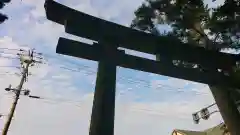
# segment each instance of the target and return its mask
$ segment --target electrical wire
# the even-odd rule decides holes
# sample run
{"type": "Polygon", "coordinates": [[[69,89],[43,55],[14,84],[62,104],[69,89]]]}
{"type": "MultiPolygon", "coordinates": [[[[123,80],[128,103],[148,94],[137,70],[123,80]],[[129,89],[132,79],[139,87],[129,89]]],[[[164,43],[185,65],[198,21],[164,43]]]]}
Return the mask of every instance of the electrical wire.
{"type": "Polygon", "coordinates": [[[20,58],[10,57],[4,56],[0,56],[0,58],[11,59],[18,59],[20,58]]]}
{"type": "MultiPolygon", "coordinates": [[[[142,79],[137,78],[120,76],[120,77],[117,78],[117,81],[126,81],[126,83],[131,84],[137,84],[136,87],[140,87],[139,86],[152,89],[160,89],[164,91],[166,90],[171,91],[169,90],[180,93],[183,92],[192,92],[194,91],[186,91],[186,88],[182,88],[172,87],[168,85],[162,84],[156,84],[158,85],[154,88],[152,88],[152,86],[149,81],[142,79]]],[[[78,67],[76,69],[68,68],[70,67],[59,66],[59,68],[73,72],[80,72],[85,71],[85,73],[83,74],[90,75],[96,75],[97,72],[93,70],[91,70],[91,67],[83,64],[79,64],[71,61],[66,61],[78,67]]],[[[55,99],[44,97],[40,97],[40,100],[49,104],[56,104],[69,103],[71,104],[76,103],[78,104],[74,106],[80,107],[80,104],[83,102],[67,100],[63,99],[55,99]]],[[[153,113],[159,115],[163,115],[165,114],[158,112],[160,111],[146,109],[132,108],[134,110],[148,112],[153,113]]],[[[13,59],[20,59],[18,58],[8,57],[4,56],[0,56],[0,57],[4,58],[13,59]]],[[[199,92],[194,92],[197,95],[202,95],[205,93],[199,92]]],[[[18,54],[8,53],[4,52],[4,54],[9,54],[16,55],[18,54]]],[[[57,58],[53,56],[54,59],[60,60],[62,59],[57,58]]],[[[18,50],[19,52],[19,49],[6,49],[9,50],[18,50]]],[[[42,57],[38,57],[36,58],[42,59],[42,57]]],[[[43,55],[39,53],[38,56],[39,56],[43,55]]],[[[52,65],[48,63],[47,65],[49,66],[52,65]]],[[[12,67],[10,66],[4,66],[7,67],[12,67]]],[[[1,47],[0,49],[2,49],[1,47]]],[[[3,65],[2,67],[4,67],[3,65]]]]}
{"type": "Polygon", "coordinates": [[[0,75],[6,76],[11,75],[18,75],[16,74],[1,74],[0,72],[0,75]]]}
{"type": "MultiPolygon", "coordinates": [[[[129,84],[135,84],[135,87],[143,87],[151,89],[157,89],[166,90],[180,93],[183,92],[187,92],[186,89],[182,88],[178,88],[169,86],[168,85],[160,84],[156,84],[158,85],[154,88],[152,86],[149,81],[148,81],[141,79],[140,79],[129,77],[127,77],[121,76],[117,78],[117,81],[123,82],[124,81],[129,84]]],[[[72,69],[68,67],[60,66],[59,67],[59,68],[73,72],[80,72],[84,71],[87,72],[82,74],[91,75],[95,75],[96,73],[96,71],[90,70],[88,70],[92,68],[89,66],[87,66],[82,64],[78,64],[74,62],[70,61],[66,61],[74,65],[78,66],[77,69],[72,69]]],[[[37,53],[40,55],[41,55],[54,58],[55,59],[60,60],[62,59],[57,58],[54,56],[43,54],[37,53]]],[[[200,95],[204,94],[206,93],[199,92],[195,92],[195,94],[200,95]]],[[[19,52],[19,49],[7,49],[10,50],[18,50],[19,52]]],[[[47,63],[48,66],[51,64],[47,63]]],[[[50,65],[53,66],[53,64],[50,65]]],[[[3,48],[6,49],[8,48],[3,48]]],[[[191,92],[193,92],[192,90],[191,92]]]]}
{"type": "MultiPolygon", "coordinates": [[[[119,81],[119,83],[125,83],[123,82],[130,84],[135,85],[135,87],[142,87],[150,89],[160,90],[165,91],[170,91],[180,93],[189,92],[193,93],[197,95],[208,95],[207,93],[191,91],[187,91],[187,89],[180,88],[176,88],[165,85],[159,84],[154,88],[149,84],[149,82],[143,80],[139,80],[135,79],[134,81],[134,78],[130,78],[130,79],[125,77],[119,76],[121,77],[117,78],[117,81],[119,81]]],[[[75,72],[81,72],[82,74],[89,75],[94,75],[97,73],[94,71],[89,70],[85,69],[81,69],[80,71],[80,67],[79,69],[71,69],[67,67],[59,67],[59,68],[70,71],[75,72]],[[83,72],[81,71],[85,71],[86,72],[83,72]]],[[[6,74],[1,74],[4,75],[6,74]]],[[[16,74],[11,74],[14,75],[16,74]]],[[[130,91],[129,89],[128,91],[130,91]]],[[[121,95],[123,95],[122,93],[121,95]]]]}
{"type": "Polygon", "coordinates": [[[12,94],[13,93],[4,93],[0,94],[0,99],[4,96],[12,94]]]}
{"type": "Polygon", "coordinates": [[[5,74],[11,73],[8,71],[4,71],[6,72],[0,72],[0,73],[5,74]]]}
{"type": "MultiPolygon", "coordinates": [[[[6,48],[2,48],[1,46],[0,50],[17,50],[18,51],[22,49],[16,49],[6,48]]],[[[24,50],[23,48],[22,50],[24,50]]]]}
{"type": "MultiPolygon", "coordinates": [[[[59,68],[64,69],[69,71],[78,72],[86,71],[88,74],[97,74],[97,72],[92,70],[86,69],[84,68],[90,68],[90,67],[83,65],[81,65],[79,64],[77,69],[70,69],[72,68],[62,66],[58,66],[59,68]]],[[[128,77],[121,76],[117,78],[121,80],[125,80],[130,81],[127,83],[132,83],[130,82],[137,83],[142,83],[140,82],[148,84],[151,82],[145,80],[136,78],[128,77]]],[[[165,87],[169,87],[169,86],[168,85],[160,84],[158,84],[165,87]]],[[[47,65],[50,66],[55,66],[57,65],[49,64],[47,65]]],[[[177,87],[174,89],[185,89],[183,88],[177,88],[177,87]]],[[[170,87],[171,89],[172,88],[174,87],[170,87]]]]}
{"type": "MultiPolygon", "coordinates": [[[[53,99],[55,98],[43,97],[41,96],[37,98],[36,99],[36,100],[44,102],[51,104],[55,104],[56,105],[65,103],[68,104],[74,105],[78,107],[80,107],[82,103],[82,101],[77,101],[66,99],[61,98],[57,98],[53,99]]],[[[36,98],[29,98],[31,99],[35,99],[36,98]]],[[[30,97],[26,97],[28,98],[30,97]]]]}
{"type": "MultiPolygon", "coordinates": [[[[98,73],[97,72],[92,70],[88,70],[86,69],[91,69],[91,67],[86,65],[75,63],[68,60],[67,62],[71,62],[70,63],[75,65],[78,66],[77,69],[71,69],[67,67],[60,67],[60,68],[75,72],[79,72],[79,68],[81,70],[85,69],[84,70],[94,74],[98,73]]],[[[138,79],[137,80],[139,81],[146,82],[146,80],[138,79]]],[[[53,56],[52,56],[50,57],[57,58],[53,56]]],[[[123,77],[121,78],[125,78],[127,77],[123,77]]],[[[52,66],[53,66],[55,65],[50,65],[52,66]]],[[[137,78],[132,78],[135,79],[137,78]]],[[[64,62],[66,62],[65,60],[64,62]]],[[[51,64],[47,64],[49,65],[51,64]]]]}
{"type": "Polygon", "coordinates": [[[0,54],[6,54],[17,55],[19,53],[16,53],[4,51],[5,52],[0,52],[0,54]]]}
{"type": "Polygon", "coordinates": [[[0,112],[0,119],[7,116],[6,114],[1,114],[0,112]]]}
{"type": "MultiPolygon", "coordinates": [[[[152,90],[152,85],[150,85],[150,82],[143,79],[134,78],[132,77],[127,77],[121,76],[116,79],[119,81],[127,81],[127,83],[132,84],[138,84],[146,88],[151,88],[152,90]],[[143,84],[144,83],[146,84],[143,84]]],[[[70,63],[75,65],[78,66],[77,69],[71,69],[68,67],[60,67],[60,68],[71,71],[76,72],[82,72],[80,71],[84,70],[86,71],[88,75],[93,75],[97,73],[96,71],[90,70],[88,70],[92,68],[89,66],[84,65],[82,64],[78,64],[68,60],[67,62],[71,62],[70,63]]],[[[166,89],[178,92],[178,93],[182,92],[186,92],[186,88],[174,87],[172,87],[168,85],[162,84],[157,84],[156,88],[154,89],[166,89]]],[[[196,94],[201,95],[201,94],[208,95],[207,93],[199,92],[197,92],[195,91],[196,94]]],[[[47,55],[53,58],[57,59],[59,59],[54,56],[47,55]]],[[[192,90],[191,92],[193,92],[192,90]]]]}
{"type": "MultiPolygon", "coordinates": [[[[73,62],[64,58],[66,57],[61,56],[63,55],[58,54],[57,56],[59,56],[63,58],[66,59],[63,61],[66,62],[66,61],[79,67],[79,66],[83,68],[83,67],[86,68],[92,68],[89,66],[73,62]]],[[[45,58],[49,59],[47,57],[53,58],[59,60],[63,60],[56,57],[56,56],[47,54],[33,52],[35,53],[42,56],[48,56],[43,58],[45,58]]],[[[131,78],[138,81],[145,82],[146,84],[146,80],[141,79],[131,78]]],[[[18,51],[22,49],[14,49],[4,48],[0,48],[1,49],[14,50],[18,50],[18,51]]],[[[62,69],[66,69],[71,70],[71,69],[65,67],[61,67],[62,69]]],[[[77,72],[77,70],[73,70],[71,71],[77,72]]],[[[184,89],[182,88],[175,88],[178,89],[184,89]]],[[[169,87],[167,85],[164,86],[169,87]]],[[[163,86],[163,84],[160,85],[163,86]]],[[[24,51],[26,50],[21,50],[24,51]]],[[[126,78],[125,76],[124,78],[126,78]]],[[[149,83],[148,81],[147,83],[149,83]]],[[[172,88],[171,86],[170,88],[172,88]]]]}
{"type": "MultiPolygon", "coordinates": [[[[138,85],[140,84],[147,88],[151,88],[150,82],[147,81],[142,79],[130,78],[128,76],[128,78],[121,76],[116,80],[125,81],[127,81],[127,83],[138,84],[138,85]]],[[[44,97],[40,97],[40,99],[41,101],[50,103],[50,104],[71,103],[69,104],[77,103],[76,107],[80,107],[80,104],[83,102],[67,100],[63,99],[55,99],[44,97]],[[56,103],[51,103],[49,102],[54,102],[56,103]]],[[[84,65],[76,64],[79,67],[77,69],[73,69],[66,67],[61,67],[59,68],[67,70],[69,71],[76,72],[87,71],[85,72],[89,75],[93,75],[96,74],[96,71],[93,71],[89,70],[91,67],[84,65]]],[[[154,113],[164,115],[158,112],[153,110],[143,109],[135,109],[138,110],[149,112],[153,112],[154,113]]],[[[0,57],[5,58],[14,59],[18,59],[20,58],[16,58],[8,57],[0,56],[0,57]]],[[[158,84],[162,86],[160,87],[156,87],[162,89],[164,85],[158,84]]],[[[180,88],[176,88],[170,87],[169,88],[174,89],[178,89],[180,88]]],[[[16,49],[7,49],[10,50],[18,50],[16,49]]],[[[71,63],[73,63],[75,64],[74,62],[71,63]]],[[[166,84],[165,86],[167,86],[166,84]]],[[[134,108],[133,109],[134,111],[134,108]]]]}
{"type": "Polygon", "coordinates": [[[82,103],[82,101],[77,101],[66,99],[60,98],[52,99],[54,98],[44,97],[41,96],[40,99],[48,100],[57,102],[61,102],[72,103],[82,103]]]}
{"type": "MultiPolygon", "coordinates": [[[[66,99],[61,98],[57,98],[53,99],[55,98],[43,97],[42,96],[38,99],[36,99],[36,100],[49,104],[56,105],[60,105],[64,103],[74,105],[76,107],[77,107],[81,108],[83,103],[83,101],[77,101],[66,99]]],[[[140,108],[132,107],[131,106],[130,111],[139,111],[148,113],[152,115],[156,115],[167,116],[167,114],[162,112],[151,109],[146,109],[140,108]]],[[[189,119],[192,117],[180,117],[176,115],[179,119],[189,119]]],[[[7,95],[10,93],[5,93],[5,95],[7,95]]],[[[28,98],[30,97],[22,96],[28,98]]]]}
{"type": "MultiPolygon", "coordinates": [[[[51,98],[41,97],[40,99],[36,99],[38,100],[45,103],[53,105],[62,105],[64,103],[74,105],[76,107],[82,108],[83,101],[77,101],[62,99],[56,98],[58,99],[51,98]]],[[[151,109],[146,109],[140,108],[132,107],[131,106],[130,111],[139,111],[148,113],[152,115],[156,115],[167,116],[167,113],[165,113],[151,109]]],[[[191,119],[191,117],[180,117],[176,115],[176,117],[178,117],[180,119],[191,119]]]]}
{"type": "MultiPolygon", "coordinates": [[[[91,67],[83,64],[73,62],[69,60],[68,60],[64,57],[60,55],[57,55],[61,57],[61,59],[57,58],[56,57],[56,56],[47,55],[47,56],[51,56],[50,57],[64,62],[68,62],[68,63],[82,68],[91,69],[91,67]],[[63,59],[65,60],[62,60],[63,59]]],[[[44,58],[45,58],[45,57],[44,56],[44,58]]],[[[49,63],[48,62],[48,64],[49,64],[49,63]]]]}
{"type": "MultiPolygon", "coordinates": [[[[136,85],[141,86],[149,89],[153,89],[166,91],[166,90],[179,93],[186,92],[187,93],[187,89],[175,87],[167,86],[169,85],[159,84],[154,88],[149,84],[151,83],[145,80],[134,78],[127,78],[123,76],[121,76],[117,78],[117,82],[118,81],[122,82],[127,81],[128,84],[138,84],[136,85]]],[[[59,68],[74,72],[81,72],[81,73],[87,75],[95,75],[97,72],[90,70],[82,68],[74,69],[73,69],[66,67],[60,66],[59,68]],[[80,71],[86,71],[84,72],[83,72],[80,71]]],[[[208,95],[207,93],[192,91],[188,91],[188,92],[196,93],[194,94],[198,95],[208,95]]],[[[79,66],[81,66],[80,64],[79,66]]]]}
{"type": "Polygon", "coordinates": [[[14,66],[0,66],[0,68],[15,68],[20,69],[20,67],[14,66]]]}

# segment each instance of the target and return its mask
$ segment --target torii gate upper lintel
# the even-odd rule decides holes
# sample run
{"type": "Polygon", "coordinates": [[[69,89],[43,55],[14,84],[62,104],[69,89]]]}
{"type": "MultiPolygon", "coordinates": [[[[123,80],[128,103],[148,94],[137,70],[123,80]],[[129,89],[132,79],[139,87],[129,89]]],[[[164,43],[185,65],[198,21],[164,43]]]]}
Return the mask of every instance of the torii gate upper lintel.
{"type": "Polygon", "coordinates": [[[239,58],[238,56],[230,54],[226,54],[214,51],[204,49],[204,48],[181,43],[177,39],[169,37],[161,36],[156,36],[142,32],[107,21],[102,19],[97,18],[70,8],[51,0],[46,0],[45,6],[47,18],[57,23],[65,26],[65,32],[81,37],[82,37],[97,41],[104,40],[108,39],[113,41],[113,43],[117,44],[121,47],[138,51],[151,54],[159,54],[163,53],[168,55],[173,59],[186,61],[191,63],[200,64],[204,67],[216,68],[221,69],[227,68],[230,66],[234,66],[239,58]]]}
{"type": "MultiPolygon", "coordinates": [[[[63,25],[65,26],[65,30],[67,33],[97,41],[112,42],[106,47],[110,47],[117,44],[120,47],[134,50],[147,53],[154,54],[164,54],[166,58],[167,56],[174,60],[182,60],[188,62],[197,64],[206,69],[205,71],[202,71],[197,68],[186,68],[166,65],[163,63],[142,58],[128,55],[125,55],[125,61],[131,57],[133,61],[129,62],[126,66],[126,63],[118,63],[119,66],[163,75],[207,84],[218,85],[224,85],[232,87],[240,88],[240,83],[236,82],[234,78],[216,70],[217,69],[225,70],[235,66],[239,58],[237,55],[229,54],[213,51],[207,50],[201,47],[195,47],[185,44],[183,44],[177,40],[167,37],[159,37],[113,23],[97,18],[75,10],[51,0],[46,0],[45,4],[46,14],[48,19],[63,25]],[[146,65],[151,63],[151,66],[146,65]]],[[[61,38],[59,41],[59,45],[63,45],[64,49],[62,51],[64,52],[65,50],[65,55],[74,55],[71,53],[77,49],[79,52],[75,57],[86,57],[91,60],[98,60],[90,58],[90,53],[89,56],[82,55],[87,51],[80,53],[81,47],[76,45],[82,43],[69,40],[61,38]],[[72,43],[77,46],[73,49],[72,43]],[[64,46],[61,42],[68,45],[64,46]],[[67,49],[70,52],[66,52],[67,49]]],[[[91,50],[89,53],[93,52],[95,50],[91,50]]],[[[93,47],[90,49],[98,49],[93,47]]],[[[60,53],[62,50],[58,49],[60,53]]]]}
{"type": "Polygon", "coordinates": [[[64,38],[59,39],[56,52],[62,54],[97,61],[99,61],[97,78],[96,82],[93,107],[90,128],[90,135],[114,135],[114,129],[115,92],[116,82],[116,66],[120,66],[124,67],[158,74],[192,81],[214,85],[219,85],[231,87],[240,88],[240,84],[234,78],[216,70],[216,69],[227,70],[229,66],[235,66],[238,59],[237,55],[226,54],[208,50],[199,47],[195,47],[179,42],[175,39],[171,39],[164,37],[159,37],[122,26],[97,18],[75,10],[53,1],[54,0],[46,0],[45,4],[46,14],[48,19],[65,26],[65,32],[78,36],[94,40],[98,42],[92,45],[90,45],[76,41],[71,40],[64,38]],[[117,49],[121,47],[134,50],[152,54],[164,54],[164,57],[169,57],[175,60],[181,60],[200,65],[207,70],[203,71],[197,68],[187,68],[170,65],[157,61],[125,54],[124,51],[117,49]],[[160,45],[162,44],[168,44],[166,45],[160,45]]]}

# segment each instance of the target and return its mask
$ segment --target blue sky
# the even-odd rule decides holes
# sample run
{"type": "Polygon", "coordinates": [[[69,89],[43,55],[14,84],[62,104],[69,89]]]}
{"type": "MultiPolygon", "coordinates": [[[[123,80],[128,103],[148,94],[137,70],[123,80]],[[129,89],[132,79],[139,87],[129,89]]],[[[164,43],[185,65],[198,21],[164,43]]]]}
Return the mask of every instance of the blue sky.
{"type": "MultiPolygon", "coordinates": [[[[11,48],[36,48],[37,51],[43,53],[48,64],[42,65],[31,68],[32,75],[26,84],[25,87],[30,89],[33,94],[54,99],[58,98],[78,101],[81,103],[69,104],[56,104],[42,100],[37,101],[26,97],[21,97],[13,123],[10,129],[9,135],[13,135],[21,132],[21,134],[30,135],[34,132],[38,135],[43,134],[55,134],[59,135],[72,134],[88,134],[88,129],[92,103],[97,66],[97,62],[89,61],[66,56],[59,55],[55,53],[56,45],[59,37],[62,36],[77,40],[84,40],[80,38],[65,34],[63,27],[48,20],[46,20],[43,6],[44,0],[22,0],[14,1],[5,7],[4,12],[9,15],[10,19],[0,26],[0,48],[6,47],[11,48]],[[60,66],[69,67],[72,69],[82,68],[81,72],[72,72],[59,68],[60,66]]],[[[146,73],[118,67],[117,80],[116,122],[115,135],[122,135],[134,134],[143,135],[147,134],[156,135],[168,135],[176,128],[198,130],[206,129],[220,123],[222,121],[219,114],[213,115],[209,121],[201,121],[199,125],[194,125],[191,118],[191,113],[214,102],[207,86],[187,81],[146,73]],[[159,87],[163,85],[166,87],[159,87]]],[[[127,26],[129,25],[134,16],[133,12],[144,0],[114,0],[110,1],[104,0],[59,0],[60,3],[70,6],[76,9],[95,16],[127,26]]],[[[7,115],[12,99],[12,94],[0,91],[0,112],[7,115]]],[[[13,76],[0,76],[1,89],[7,87],[9,83],[17,85],[19,81],[19,77],[13,76]]],[[[0,59],[0,66],[15,65],[19,64],[17,60],[0,59]]],[[[143,57],[154,58],[154,56],[131,51],[126,52],[135,55],[139,55],[143,57]]],[[[11,68],[1,68],[2,71],[18,72],[11,68]]],[[[4,117],[0,121],[0,129],[5,121],[4,117]]]]}

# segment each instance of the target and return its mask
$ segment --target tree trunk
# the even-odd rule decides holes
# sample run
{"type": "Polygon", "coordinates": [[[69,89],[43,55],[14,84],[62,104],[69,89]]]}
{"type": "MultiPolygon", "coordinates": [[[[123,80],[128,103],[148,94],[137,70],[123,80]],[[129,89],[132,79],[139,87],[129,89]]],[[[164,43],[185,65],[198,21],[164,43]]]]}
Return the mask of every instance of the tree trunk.
{"type": "MultiPolygon", "coordinates": [[[[218,107],[224,121],[227,126],[228,130],[230,131],[231,135],[240,135],[240,114],[237,108],[237,106],[235,102],[231,96],[230,91],[230,89],[224,88],[223,87],[209,86],[210,89],[218,107]]],[[[160,61],[164,62],[166,61],[162,61],[163,59],[158,53],[156,56],[156,61],[160,61]]],[[[172,61],[168,61],[169,64],[172,61]]]]}
{"type": "Polygon", "coordinates": [[[237,106],[235,102],[231,96],[230,91],[230,89],[222,87],[210,86],[209,87],[210,89],[218,107],[224,121],[227,126],[228,130],[230,131],[231,135],[240,135],[240,114],[237,108],[237,106]]]}

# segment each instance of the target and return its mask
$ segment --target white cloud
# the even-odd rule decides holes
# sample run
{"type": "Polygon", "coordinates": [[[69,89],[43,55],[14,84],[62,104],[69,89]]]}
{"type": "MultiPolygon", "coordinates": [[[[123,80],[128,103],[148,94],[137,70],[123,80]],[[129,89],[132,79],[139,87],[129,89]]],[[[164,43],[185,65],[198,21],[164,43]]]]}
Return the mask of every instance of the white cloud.
{"type": "MultiPolygon", "coordinates": [[[[19,104],[16,111],[17,112],[12,123],[9,134],[15,134],[20,132],[24,134],[31,134],[38,131],[40,125],[43,131],[48,134],[51,133],[61,134],[59,133],[66,134],[63,132],[58,132],[58,126],[62,126],[66,127],[66,132],[71,133],[73,127],[77,125],[82,124],[82,119],[87,119],[83,123],[88,121],[89,117],[85,116],[79,119],[76,119],[77,114],[87,113],[87,115],[91,115],[87,111],[88,106],[84,107],[86,103],[82,102],[81,105],[85,108],[82,111],[80,108],[70,104],[70,107],[68,104],[56,105],[52,105],[48,103],[44,100],[38,100],[30,99],[26,97],[21,97],[19,104]],[[65,126],[66,123],[68,123],[68,127],[65,126]],[[59,113],[52,113],[57,112],[59,113]]],[[[33,70],[36,76],[31,76],[28,83],[24,87],[30,89],[32,94],[43,97],[52,99],[57,98],[82,99],[83,95],[77,92],[76,87],[68,88],[71,84],[71,80],[69,80],[70,74],[65,74],[60,70],[56,71],[55,67],[43,67],[33,70]],[[60,73],[61,80],[58,80],[58,82],[54,81],[50,78],[45,81],[44,82],[43,77],[45,77],[49,74],[43,74],[48,73],[53,71],[59,74],[60,73]]],[[[3,96],[0,100],[1,105],[0,107],[1,113],[7,114],[11,103],[13,99],[6,96],[3,96]]],[[[13,86],[17,86],[18,82],[19,82],[19,78],[12,76],[10,76],[0,80],[0,83],[6,85],[1,85],[1,90],[8,86],[9,82],[13,84],[13,86]]],[[[10,41],[9,38],[7,38],[0,40],[10,45],[14,44],[16,48],[20,47],[15,43],[10,41]]],[[[90,103],[90,107],[89,112],[91,109],[91,103],[86,98],[87,104],[90,103]]],[[[1,95],[7,92],[1,91],[1,95]]],[[[87,123],[82,125],[88,125],[87,123]]],[[[41,134],[43,132],[38,132],[41,134]]],[[[3,124],[3,121],[0,123],[3,124]]]]}
{"type": "MultiPolygon", "coordinates": [[[[93,94],[92,93],[86,94],[82,93],[80,89],[72,84],[71,74],[63,71],[52,66],[43,66],[40,68],[30,70],[36,76],[31,76],[28,83],[26,83],[25,88],[29,88],[33,95],[37,95],[42,97],[54,99],[69,99],[79,101],[79,103],[61,103],[53,101],[28,99],[27,97],[21,97],[9,134],[12,135],[20,132],[27,135],[33,133],[33,132],[41,134],[55,134],[62,135],[71,133],[72,134],[76,134],[79,132],[86,134],[88,133],[89,119],[90,119],[93,94]],[[52,74],[49,73],[53,73],[59,77],[57,82],[50,78],[44,78],[47,76],[52,74]]],[[[219,122],[219,117],[214,117],[208,122],[203,121],[200,125],[192,125],[191,113],[210,103],[211,97],[205,98],[204,103],[198,101],[202,100],[202,96],[196,97],[194,101],[186,101],[182,100],[177,102],[173,100],[172,102],[143,102],[139,103],[134,101],[129,100],[125,101],[126,100],[124,96],[118,96],[118,100],[116,102],[116,126],[115,131],[116,135],[133,133],[144,134],[150,132],[153,134],[168,134],[175,128],[179,128],[204,129],[219,122]]],[[[12,100],[9,96],[3,96],[0,107],[3,113],[7,114],[12,100]]],[[[20,78],[8,76],[10,77],[1,80],[0,84],[7,84],[0,87],[2,89],[12,83],[16,86],[20,78]]],[[[5,37],[10,44],[15,44],[15,48],[20,47],[10,39],[5,37]]],[[[80,75],[82,79],[85,75],[80,75]]],[[[125,88],[127,86],[122,86],[121,88],[125,88]]],[[[1,91],[1,94],[6,92],[1,91]]]]}
{"type": "Polygon", "coordinates": [[[123,25],[129,26],[130,22],[131,24],[131,19],[133,18],[134,14],[134,10],[138,9],[136,8],[145,0],[130,0],[132,1],[126,0],[120,0],[122,1],[114,0],[110,1],[106,0],[99,1],[95,0],[85,0],[78,2],[74,0],[66,1],[68,0],[64,0],[60,2],[62,3],[73,8],[78,10],[89,14],[95,16],[108,20],[110,20],[123,25]]]}
{"type": "Polygon", "coordinates": [[[204,0],[204,3],[207,4],[208,4],[209,8],[215,8],[220,5],[224,4],[225,0],[214,0],[216,1],[210,0],[204,0]]]}
{"type": "MultiPolygon", "coordinates": [[[[29,80],[23,88],[29,88],[33,95],[41,96],[46,98],[59,99],[68,99],[79,101],[79,103],[60,103],[53,101],[28,99],[27,97],[21,97],[12,125],[11,124],[9,135],[20,134],[28,135],[37,134],[55,134],[59,135],[72,134],[88,134],[88,130],[93,96],[92,92],[94,88],[95,75],[86,75],[82,73],[74,73],[65,71],[52,65],[60,65],[58,61],[51,60],[51,65],[41,65],[40,68],[31,68],[32,75],[29,80]],[[92,85],[87,87],[88,83],[92,85]]],[[[179,100],[172,99],[171,101],[139,102],[132,100],[137,97],[142,98],[137,92],[140,88],[131,87],[127,82],[117,84],[117,91],[122,94],[118,95],[116,103],[116,126],[115,131],[116,135],[139,134],[137,135],[150,134],[155,135],[159,134],[166,135],[170,133],[175,128],[180,128],[201,130],[219,123],[221,119],[218,115],[214,116],[208,121],[202,121],[200,125],[196,125],[192,124],[191,113],[207,105],[211,104],[213,100],[211,95],[195,95],[195,99],[187,101],[183,99],[179,100]],[[129,95],[127,98],[125,95],[129,95]]],[[[55,48],[59,36],[63,35],[63,27],[55,24],[47,20],[42,19],[45,15],[43,7],[44,0],[39,1],[35,0],[25,0],[21,2],[13,1],[11,5],[6,9],[12,18],[2,25],[4,33],[6,36],[0,39],[0,47],[17,48],[24,46],[35,47],[44,53],[55,53],[55,48]],[[19,14],[16,16],[14,11],[19,11],[19,14]]],[[[128,25],[133,17],[133,11],[141,4],[142,0],[137,0],[131,1],[127,0],[119,1],[107,1],[108,6],[101,5],[100,1],[81,0],[81,1],[72,0],[66,1],[61,2],[73,6],[77,9],[85,12],[94,15],[110,20],[112,20],[124,25],[128,25]]],[[[19,81],[19,77],[13,76],[7,76],[0,79],[0,89],[4,89],[11,82],[15,87],[19,81]]],[[[12,100],[9,96],[4,95],[0,100],[0,110],[7,115],[12,100]]],[[[182,87],[189,84],[185,81],[179,81],[175,79],[168,80],[159,82],[168,85],[175,85],[172,87],[182,87]]],[[[9,65],[13,63],[8,60],[0,60],[1,65],[9,65]]],[[[145,75],[137,78],[142,78],[148,81],[145,75]]],[[[7,92],[0,90],[0,96],[7,92]]],[[[64,61],[60,66],[68,66],[64,61]]],[[[54,59],[62,59],[56,56],[54,59]]],[[[196,85],[196,91],[200,89],[196,85]]],[[[92,69],[96,69],[94,65],[92,69]]],[[[153,82],[157,82],[154,78],[153,82]]],[[[2,120],[0,124],[4,124],[2,120]]],[[[154,95],[163,93],[160,92],[154,95]]],[[[126,69],[119,69],[122,71],[126,69]]],[[[130,76],[133,74],[127,74],[130,76]]]]}
{"type": "Polygon", "coordinates": [[[121,115],[120,112],[115,112],[118,114],[116,120],[116,128],[115,133],[116,131],[117,135],[124,134],[147,134],[145,133],[152,134],[160,134],[167,135],[171,133],[173,129],[177,128],[179,129],[183,129],[202,130],[213,126],[217,123],[220,123],[219,116],[218,114],[211,117],[209,121],[201,121],[199,126],[194,124],[191,118],[191,114],[195,111],[194,108],[197,109],[197,106],[199,106],[199,100],[198,102],[188,103],[183,104],[182,102],[178,103],[174,102],[170,103],[133,103],[126,107],[125,105],[126,110],[125,108],[124,114],[121,115]]]}
{"type": "Polygon", "coordinates": [[[163,87],[165,86],[169,86],[173,85],[173,88],[179,88],[181,89],[185,87],[191,83],[192,82],[180,79],[172,78],[168,78],[170,79],[158,80],[153,80],[151,81],[153,89],[154,88],[155,88],[163,86],[163,87]]]}

